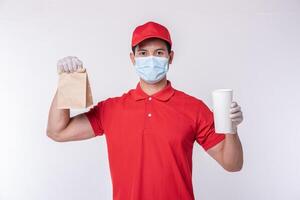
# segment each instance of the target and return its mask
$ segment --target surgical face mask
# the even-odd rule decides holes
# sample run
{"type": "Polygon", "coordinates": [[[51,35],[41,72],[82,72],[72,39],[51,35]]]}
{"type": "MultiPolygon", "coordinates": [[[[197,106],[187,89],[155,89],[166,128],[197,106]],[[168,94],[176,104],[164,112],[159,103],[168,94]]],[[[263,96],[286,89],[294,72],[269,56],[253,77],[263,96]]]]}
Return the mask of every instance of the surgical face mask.
{"type": "Polygon", "coordinates": [[[149,56],[145,57],[135,57],[135,69],[140,78],[144,80],[146,82],[150,84],[153,84],[158,82],[164,78],[169,68],[169,59],[165,57],[149,56]]]}

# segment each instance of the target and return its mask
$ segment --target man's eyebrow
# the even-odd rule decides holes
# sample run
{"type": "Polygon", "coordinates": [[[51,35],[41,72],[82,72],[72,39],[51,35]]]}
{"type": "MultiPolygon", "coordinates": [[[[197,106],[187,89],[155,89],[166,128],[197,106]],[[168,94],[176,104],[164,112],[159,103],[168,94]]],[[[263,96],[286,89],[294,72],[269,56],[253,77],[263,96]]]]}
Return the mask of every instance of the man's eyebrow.
{"type": "Polygon", "coordinates": [[[156,49],[156,51],[159,50],[165,50],[163,51],[167,50],[163,48],[160,48],[156,49]]]}
{"type": "MultiPolygon", "coordinates": [[[[165,50],[167,49],[161,48],[157,48],[159,49],[155,49],[155,51],[162,50],[166,51],[165,50]]],[[[142,49],[137,49],[137,51],[147,51],[147,49],[144,49],[140,48],[142,49]]]]}
{"type": "Polygon", "coordinates": [[[136,51],[148,51],[145,49],[139,49],[136,51]]]}

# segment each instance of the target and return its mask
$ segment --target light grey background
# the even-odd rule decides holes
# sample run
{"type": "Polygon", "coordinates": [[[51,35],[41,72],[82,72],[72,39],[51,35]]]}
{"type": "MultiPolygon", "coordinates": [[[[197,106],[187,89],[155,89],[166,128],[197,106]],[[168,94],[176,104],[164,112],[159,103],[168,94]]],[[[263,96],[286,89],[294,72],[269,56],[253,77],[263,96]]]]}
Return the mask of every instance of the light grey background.
{"type": "MultiPolygon", "coordinates": [[[[109,200],[112,196],[112,192],[105,138],[101,137],[79,142],[56,143],[47,138],[45,133],[49,108],[57,85],[56,63],[59,58],[70,55],[76,55],[81,59],[88,70],[95,102],[109,97],[118,96],[136,86],[138,78],[129,60],[131,33],[135,27],[151,19],[169,27],[174,44],[175,58],[167,76],[175,88],[202,99],[211,108],[211,90],[218,88],[232,88],[234,92],[234,99],[241,105],[245,120],[239,127],[239,134],[244,150],[244,166],[241,172],[233,173],[227,172],[203,151],[201,146],[195,143],[193,158],[193,182],[196,199],[209,200],[225,199],[230,200],[280,200],[284,199],[295,200],[300,199],[300,160],[299,151],[300,127],[299,89],[300,61],[300,1],[269,1],[257,0],[247,1],[235,0],[161,1],[155,0],[151,1],[33,0],[22,1],[12,0],[1,0],[0,5],[0,47],[1,87],[0,176],[0,200],[100,200],[109,200]]],[[[76,114],[84,111],[80,110],[71,113],[76,114]]]]}

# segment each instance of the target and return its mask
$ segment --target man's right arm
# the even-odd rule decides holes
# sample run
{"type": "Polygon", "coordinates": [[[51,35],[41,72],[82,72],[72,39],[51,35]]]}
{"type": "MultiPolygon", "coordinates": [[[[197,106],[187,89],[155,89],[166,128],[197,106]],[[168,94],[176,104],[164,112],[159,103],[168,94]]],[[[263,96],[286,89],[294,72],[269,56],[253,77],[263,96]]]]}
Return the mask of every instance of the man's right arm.
{"type": "MultiPolygon", "coordinates": [[[[48,117],[47,132],[47,136],[54,140],[54,141],[61,142],[74,141],[88,139],[96,136],[95,135],[91,125],[88,119],[84,113],[75,116],[70,119],[70,109],[57,109],[57,90],[51,104],[48,117]]],[[[58,71],[62,71],[64,72],[71,73],[75,71],[82,66],[82,62],[78,58],[74,57],[65,57],[58,62],[58,71]]]]}

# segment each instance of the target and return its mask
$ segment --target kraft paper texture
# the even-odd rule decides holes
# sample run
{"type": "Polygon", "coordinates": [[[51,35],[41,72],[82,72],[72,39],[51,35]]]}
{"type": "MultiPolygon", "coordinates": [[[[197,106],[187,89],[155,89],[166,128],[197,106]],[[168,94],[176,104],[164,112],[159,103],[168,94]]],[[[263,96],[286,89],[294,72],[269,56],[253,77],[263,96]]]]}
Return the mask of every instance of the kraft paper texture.
{"type": "Polygon", "coordinates": [[[92,105],[93,103],[92,95],[87,73],[85,69],[80,71],[69,73],[60,73],[59,75],[57,104],[57,108],[62,109],[79,109],[86,108],[92,105]]]}

